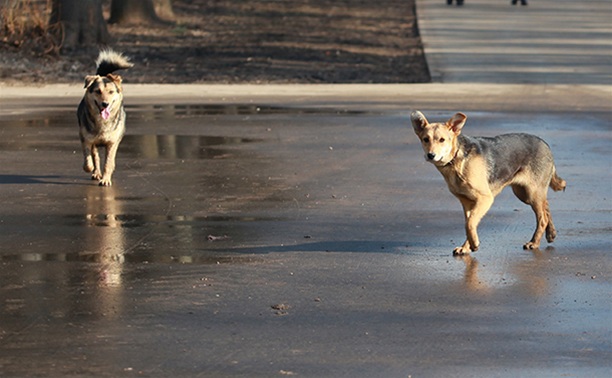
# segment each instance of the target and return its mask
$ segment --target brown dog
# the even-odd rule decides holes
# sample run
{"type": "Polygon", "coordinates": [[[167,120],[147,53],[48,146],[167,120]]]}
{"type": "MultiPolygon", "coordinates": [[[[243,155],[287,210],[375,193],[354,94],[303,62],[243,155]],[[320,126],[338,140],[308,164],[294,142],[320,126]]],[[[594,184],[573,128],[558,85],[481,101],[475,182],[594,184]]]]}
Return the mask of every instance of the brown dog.
{"type": "Polygon", "coordinates": [[[477,233],[478,224],[493,204],[494,198],[507,186],[511,186],[514,193],[521,201],[531,206],[536,216],[537,224],[536,229],[530,241],[524,244],[524,249],[538,249],[544,232],[549,243],[557,236],[547,200],[547,190],[549,186],[555,191],[564,190],[567,183],[557,175],[552,154],[548,145],[541,139],[531,134],[506,134],[491,138],[485,137],[470,137],[462,135],[461,131],[467,118],[463,113],[457,113],[445,123],[429,123],[421,112],[416,111],[411,114],[412,125],[422,144],[426,160],[434,164],[444,178],[451,193],[457,197],[463,206],[467,239],[463,245],[455,248],[453,254],[465,254],[478,249],[480,243],[477,233]]]}
{"type": "Polygon", "coordinates": [[[96,61],[97,67],[96,75],[89,75],[85,77],[85,84],[86,92],[78,108],[77,115],[79,123],[79,131],[84,157],[83,170],[92,173],[92,180],[98,180],[100,186],[112,186],[112,177],[115,167],[115,159],[118,147],[125,133],[125,124],[126,114],[123,106],[122,77],[112,74],[116,70],[134,66],[122,55],[111,50],[103,50],[96,61]],[[106,158],[103,172],[100,164],[99,147],[106,147],[106,158]]]}

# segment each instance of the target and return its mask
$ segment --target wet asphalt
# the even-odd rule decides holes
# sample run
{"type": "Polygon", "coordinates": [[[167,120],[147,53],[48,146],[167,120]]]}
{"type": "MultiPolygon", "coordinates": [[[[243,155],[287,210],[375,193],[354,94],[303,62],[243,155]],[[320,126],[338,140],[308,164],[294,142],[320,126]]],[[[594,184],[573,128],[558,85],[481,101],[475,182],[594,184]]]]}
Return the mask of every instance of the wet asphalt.
{"type": "Polygon", "coordinates": [[[80,85],[33,88],[3,88],[0,92],[0,199],[0,376],[93,376],[185,376],[424,377],[609,376],[611,369],[611,182],[610,83],[450,83],[420,85],[282,86],[126,86],[128,133],[120,148],[112,188],[100,188],[83,172],[75,112],[81,93],[80,85]],[[550,144],[560,176],[569,182],[566,192],[549,193],[552,214],[559,233],[557,240],[535,251],[524,251],[521,245],[531,237],[536,221],[530,209],[504,190],[480,225],[481,250],[467,257],[452,257],[452,248],[464,240],[462,209],[435,168],[426,162],[408,121],[411,109],[421,109],[430,119],[443,120],[460,110],[468,114],[467,135],[494,135],[506,132],[536,133],[550,144]]]}

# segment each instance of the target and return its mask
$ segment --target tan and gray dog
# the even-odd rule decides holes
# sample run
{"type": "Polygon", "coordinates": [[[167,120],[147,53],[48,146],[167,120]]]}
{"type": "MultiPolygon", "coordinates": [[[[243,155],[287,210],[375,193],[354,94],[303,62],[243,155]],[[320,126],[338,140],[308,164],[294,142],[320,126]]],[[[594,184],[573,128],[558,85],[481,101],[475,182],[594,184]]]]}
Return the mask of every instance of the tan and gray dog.
{"type": "Polygon", "coordinates": [[[78,108],[77,114],[79,125],[80,136],[84,157],[83,169],[87,172],[92,174],[92,180],[98,180],[100,186],[112,186],[112,177],[115,167],[115,160],[118,147],[125,133],[125,126],[126,114],[123,106],[122,77],[113,74],[116,70],[129,68],[133,66],[126,57],[111,50],[102,50],[96,61],[97,68],[96,75],[89,75],[85,77],[85,84],[86,92],[78,108]],[[105,147],[106,151],[104,170],[101,166],[99,151],[100,147],[105,147]]]}
{"type": "Polygon", "coordinates": [[[422,144],[426,160],[434,164],[444,178],[451,193],[457,197],[463,206],[467,239],[463,245],[455,248],[454,254],[465,254],[478,250],[480,242],[477,233],[478,224],[493,204],[494,199],[505,187],[510,186],[517,197],[523,202],[531,206],[536,216],[537,224],[536,229],[530,241],[524,244],[524,249],[538,249],[544,232],[549,243],[557,237],[547,199],[547,190],[549,186],[556,191],[565,190],[566,182],[557,175],[551,151],[546,142],[534,135],[520,133],[499,135],[495,137],[470,137],[462,135],[461,131],[467,118],[464,114],[458,113],[444,123],[429,123],[421,112],[416,111],[411,114],[412,125],[422,144]]]}

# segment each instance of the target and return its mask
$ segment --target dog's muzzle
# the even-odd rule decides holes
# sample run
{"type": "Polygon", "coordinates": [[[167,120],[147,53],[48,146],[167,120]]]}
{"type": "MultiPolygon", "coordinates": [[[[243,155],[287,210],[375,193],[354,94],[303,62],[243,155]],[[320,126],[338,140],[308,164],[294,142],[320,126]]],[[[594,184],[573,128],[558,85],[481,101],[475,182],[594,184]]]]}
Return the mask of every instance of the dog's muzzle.
{"type": "Polygon", "coordinates": [[[100,110],[100,114],[103,119],[106,120],[110,117],[110,103],[105,101],[99,104],[96,102],[97,105],[99,110],[100,110]]]}
{"type": "Polygon", "coordinates": [[[444,161],[444,155],[432,153],[426,153],[425,156],[426,161],[427,161],[437,166],[443,166],[448,164],[448,162],[444,161]]]}

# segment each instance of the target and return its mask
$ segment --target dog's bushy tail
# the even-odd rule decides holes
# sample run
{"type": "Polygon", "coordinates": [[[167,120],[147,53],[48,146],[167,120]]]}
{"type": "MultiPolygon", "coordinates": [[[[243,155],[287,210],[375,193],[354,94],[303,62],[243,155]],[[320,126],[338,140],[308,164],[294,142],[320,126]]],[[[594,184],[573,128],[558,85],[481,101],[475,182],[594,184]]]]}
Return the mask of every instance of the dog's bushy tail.
{"type": "Polygon", "coordinates": [[[566,185],[566,181],[559,177],[556,172],[556,168],[553,173],[553,175],[550,182],[550,187],[555,191],[561,191],[561,190],[565,191],[566,185]]]}
{"type": "Polygon", "coordinates": [[[127,57],[110,49],[104,49],[106,50],[101,50],[97,59],[96,62],[97,69],[96,74],[101,76],[105,76],[117,70],[122,69],[126,69],[132,67],[133,65],[127,57]]]}

